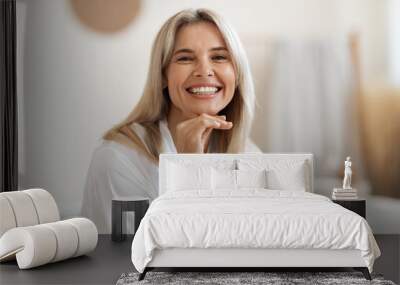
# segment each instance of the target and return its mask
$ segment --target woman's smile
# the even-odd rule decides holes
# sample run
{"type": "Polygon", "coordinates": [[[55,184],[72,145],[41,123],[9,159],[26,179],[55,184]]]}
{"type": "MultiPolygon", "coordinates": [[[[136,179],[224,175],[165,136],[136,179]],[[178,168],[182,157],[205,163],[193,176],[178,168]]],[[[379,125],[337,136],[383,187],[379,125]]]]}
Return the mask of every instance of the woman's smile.
{"type": "Polygon", "coordinates": [[[189,96],[191,96],[196,99],[202,99],[200,100],[208,99],[212,99],[221,94],[224,87],[220,84],[210,83],[200,83],[198,84],[194,84],[189,87],[185,89],[189,96]]]}

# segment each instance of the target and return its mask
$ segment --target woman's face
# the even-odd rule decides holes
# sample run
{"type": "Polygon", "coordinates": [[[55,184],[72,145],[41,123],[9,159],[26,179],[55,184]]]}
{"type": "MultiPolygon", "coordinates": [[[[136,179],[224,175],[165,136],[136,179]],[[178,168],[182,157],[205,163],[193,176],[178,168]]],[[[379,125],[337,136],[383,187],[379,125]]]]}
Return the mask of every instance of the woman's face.
{"type": "Polygon", "coordinates": [[[233,97],[235,89],[235,72],[231,57],[226,45],[218,29],[214,24],[207,22],[200,22],[187,25],[180,28],[177,34],[172,58],[166,70],[167,81],[169,94],[174,107],[180,110],[183,116],[191,118],[204,113],[211,115],[215,115],[230,103],[233,97]]]}

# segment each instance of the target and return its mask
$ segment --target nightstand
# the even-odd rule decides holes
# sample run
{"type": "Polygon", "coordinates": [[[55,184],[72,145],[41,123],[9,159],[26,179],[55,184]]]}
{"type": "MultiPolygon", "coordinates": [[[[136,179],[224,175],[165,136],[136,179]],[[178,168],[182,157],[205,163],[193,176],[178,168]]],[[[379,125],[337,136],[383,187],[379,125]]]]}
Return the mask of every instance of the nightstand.
{"type": "Polygon", "coordinates": [[[332,201],[342,206],[343,207],[356,213],[364,218],[366,218],[366,201],[365,199],[345,200],[337,200],[333,199],[332,201]]]}
{"type": "Polygon", "coordinates": [[[134,211],[135,215],[135,233],[139,226],[140,222],[144,216],[149,206],[149,199],[145,198],[139,199],[113,199],[112,202],[112,241],[122,241],[126,239],[126,234],[122,232],[123,227],[122,223],[123,221],[122,217],[124,212],[134,211]]]}

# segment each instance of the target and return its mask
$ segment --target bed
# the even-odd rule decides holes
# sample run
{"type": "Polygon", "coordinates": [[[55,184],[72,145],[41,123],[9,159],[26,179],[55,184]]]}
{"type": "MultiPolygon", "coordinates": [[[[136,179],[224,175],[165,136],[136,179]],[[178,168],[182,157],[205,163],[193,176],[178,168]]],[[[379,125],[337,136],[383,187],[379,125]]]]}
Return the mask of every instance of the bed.
{"type": "Polygon", "coordinates": [[[212,267],[234,268],[244,272],[246,268],[295,267],[350,267],[362,271],[366,279],[370,279],[374,261],[381,254],[369,226],[364,218],[332,202],[329,198],[313,193],[313,154],[279,154],[253,153],[251,154],[161,154],[159,165],[159,186],[160,196],[153,201],[141,222],[132,242],[132,262],[140,274],[139,280],[143,279],[148,271],[155,268],[212,267]]]}

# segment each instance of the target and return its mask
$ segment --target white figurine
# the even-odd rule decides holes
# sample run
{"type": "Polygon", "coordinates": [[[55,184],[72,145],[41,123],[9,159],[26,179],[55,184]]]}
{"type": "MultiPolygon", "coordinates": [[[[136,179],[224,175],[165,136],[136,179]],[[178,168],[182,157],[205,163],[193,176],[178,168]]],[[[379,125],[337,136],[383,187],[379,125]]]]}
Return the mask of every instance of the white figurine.
{"type": "Polygon", "coordinates": [[[352,189],[351,184],[351,180],[352,172],[351,167],[352,163],[351,161],[351,157],[347,157],[345,163],[344,177],[343,184],[343,189],[352,189]]]}

